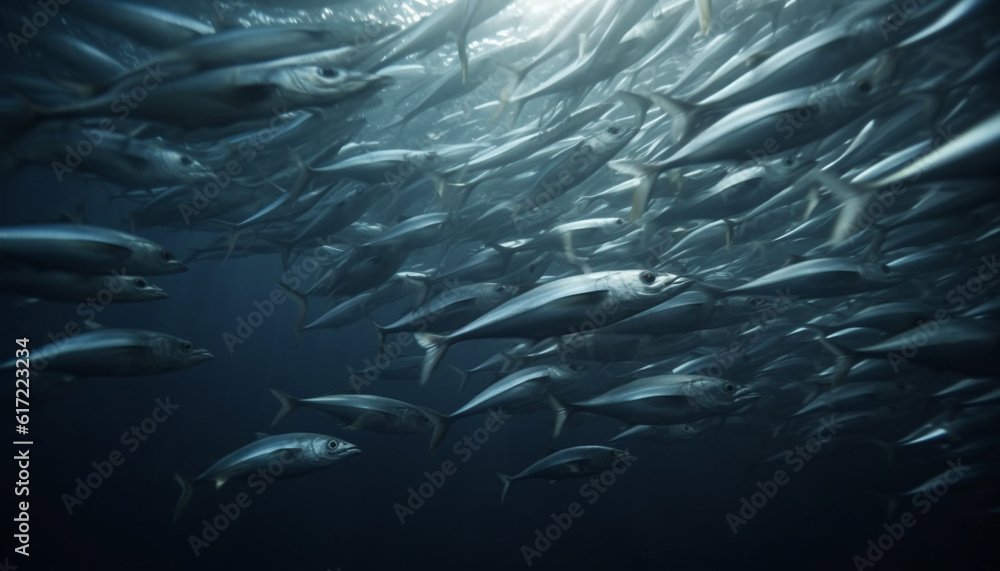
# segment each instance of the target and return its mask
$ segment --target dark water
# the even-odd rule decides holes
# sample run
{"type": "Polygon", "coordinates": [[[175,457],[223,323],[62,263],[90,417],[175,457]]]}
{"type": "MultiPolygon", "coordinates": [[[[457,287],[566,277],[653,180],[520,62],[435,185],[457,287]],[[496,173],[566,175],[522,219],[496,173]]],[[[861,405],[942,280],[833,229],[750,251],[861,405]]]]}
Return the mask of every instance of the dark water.
{"type": "MultiPolygon", "coordinates": [[[[21,569],[166,570],[339,570],[396,569],[491,570],[534,569],[668,570],[737,569],[848,570],[908,511],[916,519],[869,568],[881,570],[994,569],[998,560],[995,486],[985,502],[964,496],[962,487],[942,494],[924,512],[906,496],[890,514],[888,498],[949,468],[945,460],[918,461],[899,450],[890,458],[878,444],[838,434],[803,462],[752,463],[807,441],[786,437],[778,447],[766,433],[738,434],[725,431],[678,446],[664,447],[645,441],[627,442],[633,465],[586,488],[587,480],[517,482],[502,505],[497,472],[514,473],[541,456],[547,448],[606,442],[621,426],[610,419],[579,425],[553,442],[550,410],[510,417],[493,432],[484,431],[484,416],[458,420],[435,455],[427,454],[427,434],[400,436],[348,430],[318,411],[300,410],[279,426],[280,432],[319,432],[345,438],[365,451],[345,464],[299,478],[253,488],[240,478],[217,490],[199,489],[178,523],[170,522],[179,489],[173,471],[193,475],[269,428],[278,405],[268,388],[309,396],[347,389],[346,365],[357,368],[377,354],[375,334],[365,320],[335,331],[305,334],[296,349],[293,332],[297,312],[289,300],[277,305],[242,343],[227,347],[227,338],[271,295],[284,272],[279,255],[194,262],[187,273],[156,277],[153,281],[170,293],[169,300],[103,307],[94,321],[122,328],[153,329],[189,339],[216,355],[212,361],[189,369],[148,377],[88,380],[54,395],[33,394],[30,418],[30,558],[13,555],[14,541],[0,555],[21,569]],[[126,436],[166,400],[177,407],[140,443],[126,436]],[[731,518],[762,489],[775,491],[734,533],[731,518]],[[401,506],[428,480],[442,484],[400,522],[401,506]],[[94,476],[112,456],[125,459],[106,476],[94,476]],[[787,472],[787,484],[770,484],[779,468],[787,472]],[[232,506],[242,492],[248,500],[234,518],[232,506]],[[80,484],[100,481],[81,502],[80,484]],[[226,529],[205,531],[213,520],[226,529]]],[[[2,225],[51,220],[84,204],[88,223],[127,229],[128,203],[107,201],[115,188],[99,181],[55,181],[50,170],[36,166],[20,170],[0,182],[2,225]]],[[[45,303],[22,306],[5,295],[0,323],[0,345],[13,354],[16,338],[27,337],[35,350],[84,318],[72,304],[45,303]]],[[[441,366],[428,386],[376,379],[369,392],[449,412],[475,393],[457,394],[457,376],[441,366]]],[[[178,253],[208,240],[208,233],[145,228],[136,231],[178,253]]],[[[493,354],[495,343],[473,342],[452,350],[446,363],[472,367],[493,354]]],[[[403,301],[374,312],[375,321],[385,322],[409,306],[403,301]]],[[[6,482],[15,480],[15,464],[8,459],[6,482]]],[[[14,515],[17,498],[11,493],[5,513],[14,515]]]]}

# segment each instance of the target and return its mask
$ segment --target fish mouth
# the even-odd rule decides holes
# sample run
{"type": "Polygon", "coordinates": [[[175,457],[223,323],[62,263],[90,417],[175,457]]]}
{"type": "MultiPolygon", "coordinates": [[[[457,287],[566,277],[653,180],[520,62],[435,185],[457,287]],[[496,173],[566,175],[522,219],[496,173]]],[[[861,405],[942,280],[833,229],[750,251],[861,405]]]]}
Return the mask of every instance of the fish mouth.
{"type": "Polygon", "coordinates": [[[198,363],[202,362],[207,361],[214,358],[214,355],[208,351],[204,349],[195,349],[191,354],[191,361],[198,363]]]}
{"type": "Polygon", "coordinates": [[[179,273],[188,271],[187,266],[178,260],[169,260],[166,265],[167,273],[179,273]]]}
{"type": "Polygon", "coordinates": [[[347,458],[361,453],[363,451],[355,445],[349,443],[345,449],[341,450],[340,455],[343,458],[347,458]]]}
{"type": "Polygon", "coordinates": [[[157,287],[157,288],[149,290],[145,292],[146,299],[152,300],[168,298],[169,297],[168,293],[164,290],[157,287]]]}

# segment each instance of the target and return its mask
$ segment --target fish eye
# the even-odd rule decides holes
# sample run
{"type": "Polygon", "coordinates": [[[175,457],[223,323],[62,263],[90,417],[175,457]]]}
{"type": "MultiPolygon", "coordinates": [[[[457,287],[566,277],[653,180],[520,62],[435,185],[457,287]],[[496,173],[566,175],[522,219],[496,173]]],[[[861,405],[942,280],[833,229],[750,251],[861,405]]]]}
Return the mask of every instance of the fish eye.
{"type": "Polygon", "coordinates": [[[616,225],[620,225],[624,224],[624,221],[621,219],[616,219],[615,223],[616,225]]]}
{"type": "Polygon", "coordinates": [[[173,257],[171,253],[169,251],[163,250],[162,252],[161,250],[161,255],[164,260],[171,260],[173,257]]]}
{"type": "Polygon", "coordinates": [[[327,446],[330,449],[336,449],[339,445],[337,441],[335,440],[332,440],[328,441],[327,446]]]}
{"type": "Polygon", "coordinates": [[[655,279],[655,276],[652,272],[646,271],[640,275],[640,280],[644,283],[648,285],[654,283],[655,279]]]}
{"type": "Polygon", "coordinates": [[[134,282],[137,287],[144,288],[148,286],[148,283],[144,280],[140,278],[140,279],[135,280],[135,282],[134,282]]]}
{"type": "Polygon", "coordinates": [[[794,163],[794,160],[790,157],[786,157],[783,161],[783,165],[791,167],[794,163]]]}
{"type": "Polygon", "coordinates": [[[752,297],[750,298],[749,299],[749,303],[754,306],[760,305],[761,301],[759,298],[752,297]]]}
{"type": "Polygon", "coordinates": [[[500,285],[496,287],[496,292],[501,293],[505,291],[506,290],[506,286],[502,285],[500,285]]]}
{"type": "Polygon", "coordinates": [[[736,386],[731,383],[727,383],[724,387],[725,392],[731,394],[735,391],[735,387],[736,386]]]}
{"type": "Polygon", "coordinates": [[[184,351],[188,351],[192,350],[193,346],[190,342],[184,342],[181,346],[182,350],[184,351]]]}
{"type": "Polygon", "coordinates": [[[618,452],[617,450],[613,450],[609,452],[609,457],[613,458],[617,458],[618,456],[618,452]]]}
{"type": "Polygon", "coordinates": [[[687,432],[691,432],[693,431],[693,427],[689,425],[684,425],[684,431],[687,432]]]}
{"type": "Polygon", "coordinates": [[[857,89],[862,93],[866,94],[871,92],[873,87],[871,81],[867,80],[862,80],[857,85],[857,89]]]}
{"type": "Polygon", "coordinates": [[[620,133],[621,131],[619,127],[615,126],[608,128],[608,132],[613,135],[621,134],[620,133]]]}
{"type": "Polygon", "coordinates": [[[332,68],[320,68],[316,71],[320,76],[328,78],[333,78],[338,77],[339,73],[336,69],[332,68]]]}
{"type": "Polygon", "coordinates": [[[189,166],[194,163],[193,162],[193,161],[190,157],[186,156],[181,156],[180,160],[181,164],[185,166],[189,166]]]}

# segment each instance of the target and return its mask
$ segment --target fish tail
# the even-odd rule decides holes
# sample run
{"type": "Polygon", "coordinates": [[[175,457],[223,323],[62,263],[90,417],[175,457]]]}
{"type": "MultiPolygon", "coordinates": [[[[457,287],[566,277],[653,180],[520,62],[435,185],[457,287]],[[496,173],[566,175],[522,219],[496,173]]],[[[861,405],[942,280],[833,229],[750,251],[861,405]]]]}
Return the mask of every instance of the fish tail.
{"type": "Polygon", "coordinates": [[[699,11],[700,31],[703,36],[707,35],[711,24],[713,15],[712,10],[711,0],[696,0],[699,11]]]}
{"type": "Polygon", "coordinates": [[[464,86],[467,82],[468,78],[469,58],[468,53],[467,37],[463,36],[458,38],[457,43],[458,52],[462,73],[462,83],[464,86]]]}
{"type": "Polygon", "coordinates": [[[307,296],[281,283],[277,283],[278,287],[282,289],[296,304],[299,308],[299,312],[295,324],[295,348],[298,349],[301,336],[303,330],[308,302],[307,296]]]}
{"type": "Polygon", "coordinates": [[[498,472],[497,475],[501,480],[503,484],[500,503],[503,503],[508,492],[513,478],[505,474],[498,472]]]}
{"type": "Polygon", "coordinates": [[[421,370],[420,385],[424,385],[427,381],[447,351],[449,347],[446,336],[424,332],[414,334],[414,336],[417,342],[426,352],[421,370]]]}
{"type": "Polygon", "coordinates": [[[633,111],[636,117],[636,127],[640,127],[645,123],[645,119],[649,109],[654,104],[650,99],[628,91],[622,90],[615,93],[629,109],[633,111]]]}
{"type": "Polygon", "coordinates": [[[429,419],[433,422],[434,426],[429,447],[429,451],[432,455],[439,446],[450,428],[451,418],[436,411],[425,407],[421,409],[429,419]]]}
{"type": "Polygon", "coordinates": [[[727,250],[731,250],[735,240],[735,234],[737,230],[744,222],[745,218],[727,218],[722,220],[726,226],[726,244],[727,250]]]}
{"type": "Polygon", "coordinates": [[[654,93],[648,97],[654,103],[664,112],[671,116],[671,137],[676,144],[686,140],[690,137],[699,109],[696,105],[688,103],[663,95],[654,93]]]}
{"type": "Polygon", "coordinates": [[[286,393],[275,389],[271,389],[272,394],[276,397],[281,405],[282,405],[271,424],[271,426],[275,426],[286,418],[294,409],[298,407],[298,400],[286,393]]]}
{"type": "Polygon", "coordinates": [[[369,316],[368,320],[372,325],[376,332],[379,350],[380,353],[384,352],[384,348],[385,340],[387,333],[386,329],[378,324],[372,319],[369,316]]]}
{"type": "Polygon", "coordinates": [[[507,82],[501,92],[501,107],[505,106],[513,96],[529,69],[525,68],[519,69],[507,64],[499,63],[495,63],[507,76],[507,82]]]}
{"type": "Polygon", "coordinates": [[[181,487],[182,490],[175,508],[174,516],[172,521],[175,522],[179,520],[180,515],[192,497],[194,490],[193,481],[188,477],[176,470],[173,475],[175,479],[181,487]]]}
{"type": "Polygon", "coordinates": [[[463,391],[470,375],[465,371],[453,365],[449,365],[459,376],[459,387],[458,392],[460,395],[463,391]]]}
{"type": "Polygon", "coordinates": [[[553,433],[553,438],[560,436],[565,426],[566,422],[575,410],[572,406],[559,400],[558,398],[551,394],[548,395],[549,402],[553,408],[556,416],[553,433]]]}
{"type": "Polygon", "coordinates": [[[648,204],[657,179],[665,170],[662,166],[645,164],[624,160],[618,160],[608,163],[610,167],[617,172],[634,176],[638,178],[638,184],[634,192],[630,217],[630,222],[634,222],[640,218],[648,204]]]}
{"type": "Polygon", "coordinates": [[[804,325],[803,328],[813,331],[817,336],[817,341],[828,351],[835,357],[835,364],[831,383],[831,387],[835,387],[847,377],[855,361],[854,354],[849,350],[834,344],[827,339],[825,331],[818,327],[811,325],[804,325]]]}

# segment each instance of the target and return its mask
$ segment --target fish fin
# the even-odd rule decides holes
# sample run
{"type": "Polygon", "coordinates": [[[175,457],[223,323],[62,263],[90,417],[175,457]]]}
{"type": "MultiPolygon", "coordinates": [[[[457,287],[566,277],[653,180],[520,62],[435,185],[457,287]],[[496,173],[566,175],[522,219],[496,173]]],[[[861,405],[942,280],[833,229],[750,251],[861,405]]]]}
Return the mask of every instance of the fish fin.
{"type": "Polygon", "coordinates": [[[629,221],[636,222],[644,212],[648,204],[657,179],[664,172],[663,168],[657,165],[650,165],[624,160],[617,160],[609,163],[610,167],[617,172],[637,177],[639,181],[634,193],[629,221]]]}
{"type": "Polygon", "coordinates": [[[89,331],[94,331],[99,330],[104,328],[104,326],[96,321],[88,320],[83,322],[85,328],[89,331]]]}
{"type": "Polygon", "coordinates": [[[376,332],[379,350],[380,353],[384,352],[383,350],[385,342],[385,338],[387,334],[385,328],[384,328],[378,324],[372,319],[368,317],[369,322],[371,323],[376,332]]]}
{"type": "Polygon", "coordinates": [[[420,377],[420,386],[424,385],[429,379],[432,373],[446,353],[449,347],[447,340],[447,336],[424,332],[413,334],[418,344],[426,350],[420,377]]]}
{"type": "Polygon", "coordinates": [[[835,357],[835,363],[831,387],[835,387],[846,378],[854,364],[855,357],[850,350],[836,345],[826,339],[826,334],[821,328],[810,325],[804,325],[803,327],[817,333],[817,341],[835,357]]]}
{"type": "Polygon", "coordinates": [[[699,11],[700,31],[703,36],[707,35],[711,25],[713,15],[712,10],[711,0],[695,0],[699,11]]]}
{"type": "Polygon", "coordinates": [[[255,440],[259,440],[270,437],[271,435],[267,433],[261,432],[256,432],[255,435],[255,440]]]}
{"type": "Polygon", "coordinates": [[[214,484],[216,490],[220,489],[224,484],[228,481],[226,477],[219,477],[213,480],[214,484]]]}
{"type": "Polygon", "coordinates": [[[503,503],[508,492],[513,479],[512,477],[502,473],[497,472],[497,475],[501,480],[503,484],[500,503],[503,503]]]}
{"type": "Polygon", "coordinates": [[[628,91],[621,90],[615,93],[629,109],[633,111],[636,117],[636,127],[640,127],[644,124],[649,108],[654,104],[650,99],[628,91]]]}
{"type": "Polygon", "coordinates": [[[722,219],[726,226],[726,244],[727,250],[731,250],[735,240],[735,234],[738,228],[745,222],[746,218],[742,218],[722,219]]]}
{"type": "Polygon", "coordinates": [[[855,186],[845,182],[825,171],[815,171],[812,175],[840,201],[842,206],[829,240],[829,244],[837,244],[856,233],[859,229],[858,224],[860,215],[874,197],[874,192],[867,188],[855,186]]]}
{"type": "Polygon", "coordinates": [[[462,73],[462,84],[466,85],[468,78],[469,58],[468,53],[467,36],[463,35],[457,39],[457,44],[458,52],[462,73]]]}
{"type": "Polygon", "coordinates": [[[567,403],[561,401],[549,392],[548,397],[549,402],[555,413],[555,422],[553,432],[553,438],[558,437],[562,432],[568,419],[576,411],[573,407],[567,403]]]}
{"type": "Polygon", "coordinates": [[[286,418],[294,409],[298,407],[298,400],[286,393],[275,389],[271,389],[272,394],[276,397],[281,405],[281,408],[275,417],[270,426],[274,426],[286,418]]]}
{"type": "Polygon", "coordinates": [[[507,82],[504,86],[501,92],[501,109],[498,113],[502,112],[503,108],[514,94],[526,75],[528,68],[517,69],[514,66],[497,62],[495,65],[503,71],[507,76],[507,82]]]}
{"type": "Polygon", "coordinates": [[[418,407],[431,421],[434,425],[429,447],[429,451],[432,455],[439,446],[449,429],[452,419],[448,416],[426,407],[418,407]]]}
{"type": "Polygon", "coordinates": [[[174,478],[181,487],[181,492],[177,504],[176,504],[172,522],[177,522],[182,512],[192,497],[194,490],[193,482],[190,478],[178,471],[174,471],[174,478]]]}
{"type": "Polygon", "coordinates": [[[458,393],[461,394],[464,389],[469,376],[467,372],[453,365],[449,365],[459,376],[459,386],[458,393]]]}
{"type": "Polygon", "coordinates": [[[671,137],[674,143],[679,143],[686,140],[690,136],[699,108],[697,105],[688,103],[663,95],[654,93],[649,96],[650,100],[654,103],[663,111],[671,116],[671,137]]]}
{"type": "Polygon", "coordinates": [[[279,282],[277,284],[295,303],[299,308],[299,312],[296,319],[295,328],[296,335],[295,338],[295,348],[298,349],[301,336],[303,330],[308,302],[307,296],[279,282]]]}

